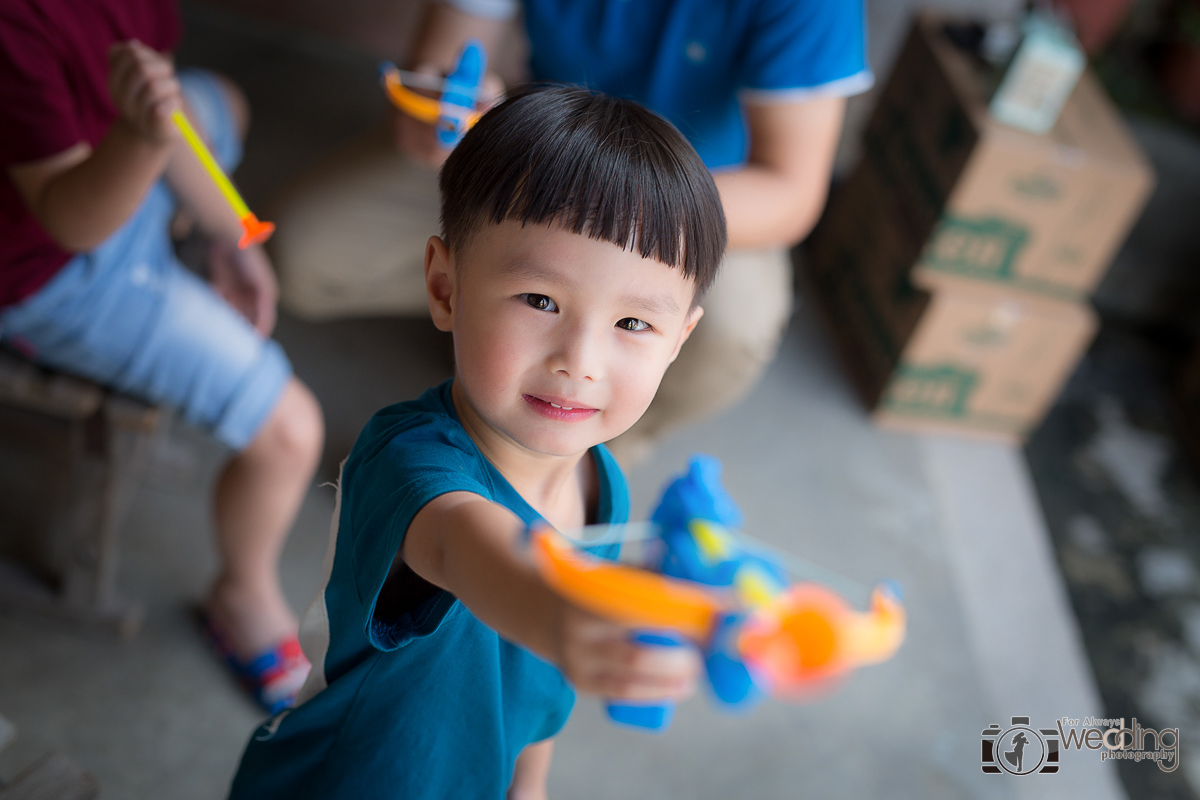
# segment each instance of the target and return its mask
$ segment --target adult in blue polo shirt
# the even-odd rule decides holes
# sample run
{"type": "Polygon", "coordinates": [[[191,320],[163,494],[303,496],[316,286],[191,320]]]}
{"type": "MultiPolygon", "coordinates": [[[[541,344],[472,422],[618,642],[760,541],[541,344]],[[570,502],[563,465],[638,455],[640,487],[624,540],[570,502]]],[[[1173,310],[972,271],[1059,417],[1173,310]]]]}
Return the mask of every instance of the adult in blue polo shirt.
{"type": "MultiPolygon", "coordinates": [[[[723,411],[750,391],[774,356],[792,310],[792,270],[788,250],[805,237],[823,211],[847,96],[866,90],[874,80],[865,58],[864,10],[861,0],[524,0],[442,0],[431,5],[408,67],[442,75],[452,70],[467,38],[479,38],[493,55],[504,48],[513,18],[522,11],[530,46],[529,68],[532,79],[580,84],[638,101],[666,117],[685,134],[714,174],[727,219],[730,251],[717,282],[702,301],[705,316],[668,372],[650,409],[631,430],[609,444],[621,462],[636,462],[665,432],[723,411]]],[[[425,303],[420,276],[424,237],[407,232],[426,230],[437,207],[412,200],[432,193],[436,176],[413,165],[438,166],[449,152],[439,146],[431,126],[397,114],[395,140],[407,159],[386,152],[378,141],[341,160],[341,171],[325,169],[307,193],[280,208],[276,255],[285,305],[314,318],[368,312],[421,313],[425,303]],[[360,283],[358,301],[351,276],[357,264],[370,264],[376,281],[360,283]],[[326,289],[332,282],[341,285],[336,298],[326,289]],[[338,230],[354,231],[338,240],[338,230]]]]}
{"type": "MultiPolygon", "coordinates": [[[[620,0],[608,3],[573,0],[525,0],[525,23],[531,43],[530,66],[534,79],[587,85],[603,92],[633,99],[663,115],[687,136],[708,167],[715,171],[746,167],[751,159],[749,125],[765,121],[757,118],[793,106],[818,114],[806,102],[819,96],[842,95],[868,87],[872,79],[864,60],[862,5],[852,0],[767,0],[727,2],[708,0],[620,0]]],[[[449,0],[459,10],[479,9],[478,1],[449,0]]],[[[482,7],[496,13],[504,5],[492,3],[482,7]]],[[[770,163],[757,163],[756,167],[770,169],[770,163]]]]}

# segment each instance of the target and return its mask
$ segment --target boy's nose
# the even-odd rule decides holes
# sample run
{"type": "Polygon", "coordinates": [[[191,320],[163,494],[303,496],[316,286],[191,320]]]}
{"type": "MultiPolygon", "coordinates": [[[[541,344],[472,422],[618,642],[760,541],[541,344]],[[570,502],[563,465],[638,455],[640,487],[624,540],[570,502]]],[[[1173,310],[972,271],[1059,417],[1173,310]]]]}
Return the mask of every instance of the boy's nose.
{"type": "Polygon", "coordinates": [[[551,370],[576,380],[596,380],[602,372],[602,348],[595,334],[584,325],[576,325],[565,331],[556,341],[549,362],[551,370]]]}

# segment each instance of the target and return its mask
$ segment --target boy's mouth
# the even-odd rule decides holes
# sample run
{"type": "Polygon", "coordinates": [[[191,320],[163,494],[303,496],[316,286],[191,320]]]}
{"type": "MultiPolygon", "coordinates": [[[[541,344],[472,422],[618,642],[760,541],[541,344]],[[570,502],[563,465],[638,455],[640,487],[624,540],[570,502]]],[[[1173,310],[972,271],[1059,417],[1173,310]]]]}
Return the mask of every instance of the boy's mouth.
{"type": "Polygon", "coordinates": [[[564,398],[550,396],[542,397],[526,394],[522,396],[534,411],[547,418],[566,421],[577,421],[585,419],[595,414],[598,410],[564,398]]]}

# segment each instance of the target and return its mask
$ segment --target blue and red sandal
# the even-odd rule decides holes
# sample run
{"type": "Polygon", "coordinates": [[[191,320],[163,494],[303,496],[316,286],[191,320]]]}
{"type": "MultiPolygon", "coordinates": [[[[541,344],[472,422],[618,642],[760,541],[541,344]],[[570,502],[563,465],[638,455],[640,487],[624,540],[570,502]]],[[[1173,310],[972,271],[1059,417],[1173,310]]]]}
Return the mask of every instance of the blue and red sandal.
{"type": "Polygon", "coordinates": [[[288,637],[269,650],[250,660],[241,660],[224,634],[216,629],[208,615],[201,613],[202,622],[207,637],[238,681],[262,708],[272,715],[291,707],[311,668],[311,664],[305,656],[295,635],[288,637]]]}

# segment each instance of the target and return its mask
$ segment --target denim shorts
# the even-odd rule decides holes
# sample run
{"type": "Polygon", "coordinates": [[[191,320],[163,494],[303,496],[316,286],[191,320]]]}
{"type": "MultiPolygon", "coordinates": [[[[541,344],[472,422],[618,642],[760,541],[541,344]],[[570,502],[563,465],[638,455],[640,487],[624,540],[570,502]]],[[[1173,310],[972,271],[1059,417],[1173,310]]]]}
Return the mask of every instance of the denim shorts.
{"type": "MultiPolygon", "coordinates": [[[[231,448],[242,450],[252,441],[273,410],[291,374],[291,366],[278,343],[261,336],[237,311],[176,259],[168,229],[177,202],[163,181],[156,183],[130,220],[93,251],[76,255],[39,291],[17,304],[0,310],[0,340],[44,365],[81,376],[148,401],[176,409],[185,420],[206,429],[231,448]]],[[[194,70],[179,74],[185,97],[218,160],[228,171],[241,159],[241,145],[227,97],[213,74],[194,70]]]]}

